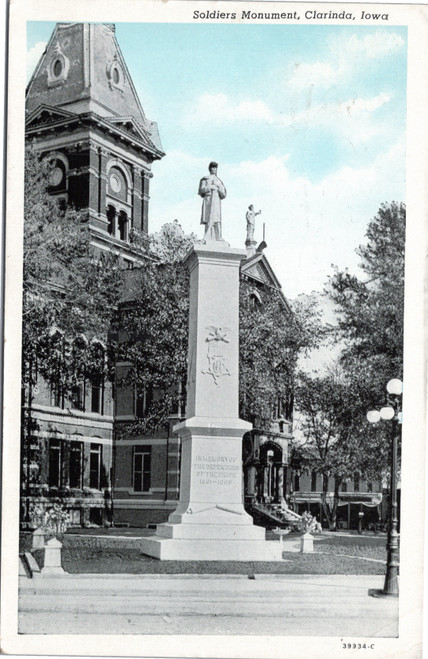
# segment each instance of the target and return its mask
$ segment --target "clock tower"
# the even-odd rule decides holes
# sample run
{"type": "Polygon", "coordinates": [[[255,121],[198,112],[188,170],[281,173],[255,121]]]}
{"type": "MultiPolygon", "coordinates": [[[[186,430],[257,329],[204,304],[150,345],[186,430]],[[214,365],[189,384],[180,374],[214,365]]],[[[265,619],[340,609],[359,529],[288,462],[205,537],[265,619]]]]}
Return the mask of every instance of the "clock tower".
{"type": "Polygon", "coordinates": [[[146,117],[115,36],[115,27],[111,24],[79,23],[58,23],[28,85],[26,95],[26,141],[52,160],[53,166],[50,177],[50,193],[58,196],[64,205],[72,206],[81,211],[89,224],[93,243],[98,249],[119,251],[129,261],[138,261],[138,256],[132,245],[136,235],[147,235],[152,163],[164,156],[156,123],[146,117]]]}

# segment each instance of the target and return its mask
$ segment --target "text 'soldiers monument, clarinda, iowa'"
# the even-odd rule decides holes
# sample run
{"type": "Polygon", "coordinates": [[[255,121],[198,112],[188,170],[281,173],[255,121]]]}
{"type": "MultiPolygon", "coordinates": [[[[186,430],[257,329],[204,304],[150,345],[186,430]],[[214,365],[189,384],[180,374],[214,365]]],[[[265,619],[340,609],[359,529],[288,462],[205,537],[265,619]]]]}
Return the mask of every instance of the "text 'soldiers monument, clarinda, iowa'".
{"type": "Polygon", "coordinates": [[[242,436],[253,426],[239,418],[239,265],[246,255],[246,251],[231,248],[221,237],[221,200],[227,196],[225,186],[217,176],[217,164],[212,162],[209,167],[210,174],[200,180],[199,193],[203,199],[201,222],[205,225],[204,242],[193,246],[185,260],[190,272],[190,302],[186,420],[174,427],[182,442],[180,499],[176,510],[170,515],[167,523],[159,525],[155,536],[142,539],[141,552],[164,560],[282,560],[279,542],[265,541],[265,529],[254,525],[252,517],[244,511],[242,491],[242,436]]]}

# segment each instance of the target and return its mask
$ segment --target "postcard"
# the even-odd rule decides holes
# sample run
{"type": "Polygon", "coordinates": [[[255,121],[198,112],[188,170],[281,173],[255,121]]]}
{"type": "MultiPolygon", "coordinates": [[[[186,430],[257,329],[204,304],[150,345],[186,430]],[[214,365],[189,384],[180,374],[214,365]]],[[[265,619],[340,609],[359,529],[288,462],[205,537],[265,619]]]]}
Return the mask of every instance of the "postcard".
{"type": "Polygon", "coordinates": [[[428,79],[425,70],[428,17],[426,5],[195,0],[17,1],[10,4],[6,162],[5,309],[2,525],[2,652],[13,655],[273,658],[371,656],[422,657],[425,490],[425,284],[428,79]]]}

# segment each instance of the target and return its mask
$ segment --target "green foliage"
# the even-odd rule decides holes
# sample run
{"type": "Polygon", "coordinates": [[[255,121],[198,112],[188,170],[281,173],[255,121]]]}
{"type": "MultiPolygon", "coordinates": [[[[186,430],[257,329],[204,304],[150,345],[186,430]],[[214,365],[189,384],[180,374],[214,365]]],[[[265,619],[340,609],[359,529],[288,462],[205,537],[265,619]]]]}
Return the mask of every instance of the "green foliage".
{"type": "Polygon", "coordinates": [[[254,283],[247,280],[241,280],[240,293],[240,414],[242,418],[256,423],[257,427],[268,429],[273,418],[274,410],[278,400],[282,403],[282,416],[292,419],[294,381],[298,357],[302,352],[315,346],[320,339],[319,317],[316,309],[297,301],[291,311],[279,292],[271,289],[258,293],[259,300],[254,297],[254,283]]]}
{"type": "Polygon", "coordinates": [[[372,405],[377,402],[384,393],[385,384],[393,377],[402,378],[403,347],[404,287],[404,266],[406,210],[404,204],[393,203],[382,205],[374,219],[369,223],[366,235],[367,243],[359,247],[357,252],[361,258],[360,268],[365,275],[363,279],[342,271],[336,270],[328,285],[328,291],[338,310],[338,335],[347,342],[342,359],[344,366],[349,370],[358,370],[370,384],[373,398],[372,405]]]}
{"type": "Polygon", "coordinates": [[[66,389],[71,388],[82,370],[92,371],[99,366],[97,351],[91,348],[91,339],[106,342],[108,327],[118,301],[121,282],[121,273],[118,260],[114,255],[96,255],[90,244],[89,229],[77,212],[71,209],[61,210],[56,198],[48,194],[48,181],[51,164],[42,158],[30,147],[26,151],[25,174],[23,297],[23,363],[22,374],[24,386],[35,383],[36,376],[40,374],[48,380],[58,382],[66,389]]]}
{"type": "Polygon", "coordinates": [[[300,415],[300,429],[305,440],[297,449],[296,456],[301,468],[323,474],[323,489],[321,497],[324,511],[330,528],[335,528],[337,507],[339,499],[339,487],[344,480],[353,478],[355,472],[368,479],[378,478],[385,463],[385,450],[388,444],[382,441],[379,435],[370,431],[360,414],[364,403],[364,388],[355,380],[350,380],[344,370],[338,367],[329,371],[325,375],[300,373],[296,390],[296,400],[300,415]],[[334,482],[333,500],[329,508],[327,500],[328,478],[333,478],[334,482]]]}
{"type": "MultiPolygon", "coordinates": [[[[301,374],[296,392],[297,404],[302,417],[301,428],[306,441],[298,450],[301,464],[320,473],[335,478],[335,501],[331,516],[335,517],[339,486],[343,479],[351,478],[356,471],[369,480],[380,478],[387,470],[391,428],[386,423],[374,428],[366,422],[366,411],[384,405],[386,400],[385,384],[393,377],[402,377],[404,288],[405,205],[394,202],[380,208],[375,218],[369,223],[366,235],[367,243],[356,250],[361,259],[360,267],[364,275],[363,279],[337,269],[328,284],[328,292],[337,309],[337,325],[333,330],[334,339],[342,341],[344,346],[338,366],[323,374],[301,374]]],[[[330,513],[325,503],[326,492],[323,492],[324,509],[330,522],[330,513]]]]}
{"type": "Polygon", "coordinates": [[[302,466],[336,480],[338,485],[345,479],[351,478],[357,470],[363,477],[371,479],[379,476],[384,463],[385,454],[377,434],[370,433],[360,414],[361,410],[365,408],[366,395],[364,385],[355,380],[351,380],[343,369],[337,367],[329,370],[325,375],[299,373],[296,398],[300,416],[300,425],[305,441],[299,449],[302,466]]]}
{"type": "Polygon", "coordinates": [[[125,282],[126,298],[122,305],[117,322],[117,358],[119,362],[129,362],[129,367],[121,375],[117,385],[133,389],[141,394],[146,393],[146,410],[143,418],[125,428],[126,433],[153,432],[164,425],[171,414],[176,410],[184,395],[179,384],[185,382],[187,369],[188,316],[189,302],[189,275],[181,260],[194,241],[193,236],[186,236],[177,222],[163,225],[160,232],[151,237],[147,260],[143,268],[128,271],[125,282]]]}
{"type": "Polygon", "coordinates": [[[174,222],[164,224],[159,232],[155,233],[150,236],[150,251],[157,259],[161,263],[170,264],[182,261],[190,249],[197,241],[197,237],[193,233],[189,235],[185,234],[177,220],[172,221],[174,222]]]}
{"type": "Polygon", "coordinates": [[[379,472],[386,470],[386,448],[390,442],[390,423],[384,423],[375,428],[366,422],[366,412],[370,409],[382,407],[386,402],[386,384],[392,378],[403,378],[404,281],[405,265],[405,237],[406,209],[404,204],[394,202],[381,206],[377,214],[369,223],[366,235],[367,242],[359,247],[357,252],[361,259],[360,266],[365,278],[358,278],[347,273],[336,271],[329,284],[329,292],[338,309],[338,336],[346,341],[341,361],[348,378],[353,384],[353,390],[359,392],[353,403],[353,415],[361,424],[364,435],[369,441],[364,456],[368,462],[372,461],[379,472]]]}

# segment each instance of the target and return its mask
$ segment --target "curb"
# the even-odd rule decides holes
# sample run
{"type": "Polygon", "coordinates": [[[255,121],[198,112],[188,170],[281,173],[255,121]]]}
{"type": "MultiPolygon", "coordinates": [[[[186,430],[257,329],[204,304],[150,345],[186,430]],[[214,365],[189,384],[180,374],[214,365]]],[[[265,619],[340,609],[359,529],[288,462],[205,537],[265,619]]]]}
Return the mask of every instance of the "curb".
{"type": "MultiPolygon", "coordinates": [[[[218,579],[235,580],[280,580],[303,581],[308,579],[313,580],[342,578],[347,581],[351,578],[360,580],[365,579],[370,583],[376,578],[383,579],[383,575],[353,575],[345,574],[337,575],[291,574],[238,574],[234,575],[226,574],[210,574],[208,575],[188,573],[190,574],[132,574],[104,573],[94,574],[90,573],[84,574],[65,573],[56,575],[60,581],[82,580],[112,580],[116,581],[123,580],[127,581],[132,580],[162,580],[166,579],[171,580],[185,580],[189,579],[206,580],[218,579]]],[[[45,579],[41,578],[37,580],[38,585],[45,583],[50,586],[52,579],[45,579]]],[[[325,583],[326,586],[337,587],[336,583],[325,583]]]]}

